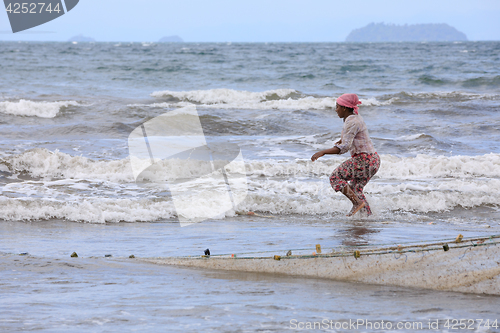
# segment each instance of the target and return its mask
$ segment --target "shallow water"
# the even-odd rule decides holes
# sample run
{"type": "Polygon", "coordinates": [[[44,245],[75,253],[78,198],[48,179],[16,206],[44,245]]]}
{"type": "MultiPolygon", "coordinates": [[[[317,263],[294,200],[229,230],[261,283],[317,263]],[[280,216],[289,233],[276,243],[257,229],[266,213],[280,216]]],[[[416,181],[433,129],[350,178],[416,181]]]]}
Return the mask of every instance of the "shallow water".
{"type": "MultiPolygon", "coordinates": [[[[447,319],[489,319],[500,318],[498,297],[339,282],[252,273],[221,272],[150,265],[121,260],[93,259],[50,259],[33,257],[1,256],[2,265],[9,269],[2,274],[3,304],[7,304],[0,313],[0,330],[12,332],[27,331],[75,332],[165,331],[174,332],[271,332],[294,331],[296,327],[307,327],[306,322],[321,322],[326,319],[330,329],[335,327],[335,323],[346,323],[361,320],[396,325],[401,322],[424,328],[438,319],[440,330],[444,328],[447,319]]],[[[360,325],[353,332],[370,332],[370,326],[360,325]]],[[[480,329],[481,332],[495,332],[490,329],[480,329]]],[[[422,329],[427,332],[436,330],[422,329]]]]}
{"type": "MultiPolygon", "coordinates": [[[[467,237],[500,233],[500,227],[451,227],[444,223],[429,224],[425,221],[419,225],[384,221],[331,223],[323,220],[307,221],[297,217],[294,221],[256,217],[243,216],[232,221],[211,221],[182,228],[176,223],[83,224],[60,221],[32,222],[5,222],[1,223],[0,260],[2,267],[0,288],[2,297],[0,317],[0,329],[11,332],[29,330],[55,332],[169,331],[262,332],[294,331],[301,327],[321,323],[321,331],[344,331],[363,332],[372,331],[366,322],[378,325],[391,323],[395,328],[399,321],[430,332],[429,325],[439,319],[439,331],[448,331],[445,326],[447,319],[500,319],[500,297],[364,284],[266,274],[216,271],[146,264],[137,260],[146,257],[188,255],[200,255],[206,247],[214,254],[268,251],[268,255],[281,253],[282,249],[315,250],[315,244],[320,243],[325,253],[328,249],[371,244],[395,244],[426,239],[450,239],[460,232],[467,237]],[[335,325],[346,325],[356,323],[355,329],[336,330],[335,325]],[[79,258],[69,258],[73,250],[78,253],[79,258]],[[137,259],[128,258],[133,253],[137,259]]],[[[476,321],[474,326],[478,332],[495,332],[497,329],[479,329],[476,321]]],[[[401,331],[417,331],[401,325],[401,331]]]]}

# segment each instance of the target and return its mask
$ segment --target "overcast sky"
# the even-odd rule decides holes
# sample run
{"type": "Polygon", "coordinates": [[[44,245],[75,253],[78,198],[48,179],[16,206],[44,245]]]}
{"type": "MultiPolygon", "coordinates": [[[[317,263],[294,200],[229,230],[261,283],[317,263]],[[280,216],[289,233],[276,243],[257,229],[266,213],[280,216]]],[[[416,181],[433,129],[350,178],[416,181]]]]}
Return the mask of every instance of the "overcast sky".
{"type": "Polygon", "coordinates": [[[80,34],[93,38],[97,41],[157,41],[163,36],[177,35],[189,42],[343,42],[351,30],[365,26],[372,22],[381,22],[397,24],[446,23],[466,34],[469,40],[500,40],[500,0],[424,0],[414,1],[392,0],[351,0],[347,1],[325,0],[255,0],[249,1],[227,0],[80,0],[79,4],[70,12],[57,19],[26,31],[12,34],[6,11],[0,13],[0,40],[67,41],[70,37],[80,34]]]}

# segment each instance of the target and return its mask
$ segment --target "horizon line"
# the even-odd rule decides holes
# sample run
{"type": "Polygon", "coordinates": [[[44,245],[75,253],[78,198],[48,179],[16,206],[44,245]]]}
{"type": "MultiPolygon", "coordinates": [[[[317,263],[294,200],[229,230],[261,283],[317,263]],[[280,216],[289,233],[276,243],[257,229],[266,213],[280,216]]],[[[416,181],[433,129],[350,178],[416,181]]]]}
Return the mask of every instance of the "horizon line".
{"type": "MultiPolygon", "coordinates": [[[[74,43],[72,42],[81,43],[143,43],[166,44],[179,44],[202,43],[444,43],[449,42],[449,43],[472,42],[493,42],[500,41],[500,39],[469,40],[464,40],[436,41],[432,40],[426,41],[365,41],[361,42],[357,41],[286,41],[194,41],[172,42],[164,42],[147,40],[141,41],[120,40],[98,41],[81,41],[59,40],[12,40],[0,39],[0,42],[44,42],[67,43],[74,43]]],[[[51,32],[38,32],[41,33],[53,33],[51,32]]],[[[0,32],[1,35],[4,32],[0,32]]]]}

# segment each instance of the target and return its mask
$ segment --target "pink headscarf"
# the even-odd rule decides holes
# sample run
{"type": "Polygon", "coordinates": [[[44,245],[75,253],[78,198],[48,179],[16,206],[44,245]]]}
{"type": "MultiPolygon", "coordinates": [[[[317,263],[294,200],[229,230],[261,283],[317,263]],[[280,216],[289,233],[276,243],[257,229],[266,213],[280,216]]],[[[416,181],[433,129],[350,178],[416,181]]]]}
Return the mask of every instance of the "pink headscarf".
{"type": "Polygon", "coordinates": [[[362,103],[363,102],[359,101],[358,96],[355,94],[344,94],[339,97],[338,97],[336,101],[339,105],[354,109],[354,112],[357,116],[359,107],[357,105],[362,103]]]}

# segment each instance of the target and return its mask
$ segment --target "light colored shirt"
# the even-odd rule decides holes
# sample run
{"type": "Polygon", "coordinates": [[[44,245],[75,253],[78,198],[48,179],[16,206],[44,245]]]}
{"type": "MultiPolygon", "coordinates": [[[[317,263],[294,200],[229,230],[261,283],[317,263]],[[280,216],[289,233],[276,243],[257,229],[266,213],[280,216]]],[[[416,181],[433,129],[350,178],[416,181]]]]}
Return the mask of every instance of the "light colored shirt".
{"type": "Polygon", "coordinates": [[[340,149],[340,154],[345,154],[348,150],[351,154],[351,156],[361,153],[366,153],[370,154],[376,152],[373,145],[368,133],[367,127],[363,119],[360,115],[351,115],[346,118],[342,129],[341,136],[342,143],[334,146],[340,149]]]}

